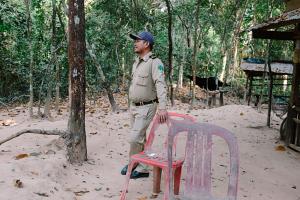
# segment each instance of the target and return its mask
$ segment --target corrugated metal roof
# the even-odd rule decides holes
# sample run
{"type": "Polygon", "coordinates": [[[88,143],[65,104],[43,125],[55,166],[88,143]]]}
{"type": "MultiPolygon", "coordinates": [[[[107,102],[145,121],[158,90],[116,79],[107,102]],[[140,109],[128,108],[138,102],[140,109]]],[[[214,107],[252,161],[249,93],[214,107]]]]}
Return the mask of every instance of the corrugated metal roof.
{"type": "MultiPolygon", "coordinates": [[[[278,74],[284,74],[288,75],[289,74],[293,74],[293,64],[289,63],[272,62],[271,65],[271,69],[273,73],[278,74]]],[[[242,70],[247,71],[260,72],[264,72],[265,64],[251,63],[243,61],[242,61],[240,66],[242,70]]],[[[266,69],[266,72],[269,72],[268,66],[266,69]]]]}
{"type": "Polygon", "coordinates": [[[253,30],[264,29],[264,30],[276,28],[293,24],[300,23],[300,7],[299,9],[293,10],[289,12],[284,13],[280,16],[276,18],[272,18],[265,22],[257,25],[251,28],[250,30],[253,30]]]}

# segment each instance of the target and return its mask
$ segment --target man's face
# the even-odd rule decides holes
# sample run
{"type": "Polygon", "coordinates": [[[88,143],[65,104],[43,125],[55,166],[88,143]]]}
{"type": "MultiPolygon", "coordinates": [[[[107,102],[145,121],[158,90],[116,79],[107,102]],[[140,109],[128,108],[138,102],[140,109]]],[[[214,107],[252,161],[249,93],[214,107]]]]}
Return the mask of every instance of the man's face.
{"type": "Polygon", "coordinates": [[[137,39],[137,40],[134,41],[134,52],[140,54],[138,53],[142,53],[149,45],[148,42],[145,42],[147,41],[137,39]]]}

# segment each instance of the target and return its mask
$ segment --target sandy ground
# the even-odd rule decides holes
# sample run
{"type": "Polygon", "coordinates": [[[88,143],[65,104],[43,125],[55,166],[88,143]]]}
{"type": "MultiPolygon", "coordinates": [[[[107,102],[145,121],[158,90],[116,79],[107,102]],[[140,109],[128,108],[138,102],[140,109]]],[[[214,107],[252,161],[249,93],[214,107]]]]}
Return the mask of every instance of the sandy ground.
{"type": "MultiPolygon", "coordinates": [[[[0,200],[15,200],[19,199],[30,200],[42,199],[69,200],[104,200],[108,199],[115,200],[119,199],[120,192],[123,186],[125,177],[120,175],[120,170],[127,161],[128,147],[127,139],[129,132],[129,115],[127,111],[112,113],[104,109],[87,109],[86,120],[86,126],[88,153],[89,160],[81,166],[68,164],[65,158],[65,150],[61,147],[63,143],[54,136],[49,136],[26,134],[10,141],[0,146],[0,200]],[[16,159],[16,155],[26,154],[30,156],[20,159],[16,159]],[[15,181],[20,179],[23,187],[16,187],[15,181]]],[[[174,111],[191,115],[197,118],[198,122],[209,122],[226,128],[234,133],[237,137],[240,151],[240,169],[238,199],[243,200],[300,200],[300,154],[288,149],[281,151],[275,149],[282,143],[278,141],[279,134],[278,127],[280,120],[272,119],[272,128],[266,127],[266,114],[259,113],[251,107],[240,105],[228,105],[222,107],[188,111],[187,106],[178,106],[174,111]]],[[[67,127],[67,113],[64,108],[62,115],[54,116],[53,120],[29,119],[27,112],[23,107],[18,107],[7,112],[3,110],[0,114],[0,120],[13,119],[16,124],[12,126],[0,126],[0,140],[5,138],[18,131],[26,128],[63,129],[67,127]]],[[[213,176],[213,193],[220,196],[226,192],[228,162],[226,156],[227,149],[226,145],[220,142],[216,142],[214,153],[213,176]]],[[[129,200],[148,200],[152,189],[152,177],[130,181],[129,192],[127,196],[129,200]]],[[[162,193],[158,198],[162,199],[162,193]]]]}

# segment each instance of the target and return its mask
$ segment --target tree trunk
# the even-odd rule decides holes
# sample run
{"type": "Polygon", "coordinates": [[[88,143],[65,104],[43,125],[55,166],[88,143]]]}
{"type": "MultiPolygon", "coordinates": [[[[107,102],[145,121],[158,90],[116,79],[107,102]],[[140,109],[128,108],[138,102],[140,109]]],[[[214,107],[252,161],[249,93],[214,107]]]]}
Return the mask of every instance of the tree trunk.
{"type": "Polygon", "coordinates": [[[238,67],[239,63],[239,59],[238,54],[239,50],[238,45],[239,47],[239,38],[241,30],[242,23],[244,19],[245,14],[248,3],[249,0],[245,0],[244,5],[243,4],[239,10],[238,8],[236,20],[237,22],[234,33],[233,40],[233,67],[232,72],[233,70],[233,75],[235,75],[236,70],[238,67]]]}
{"type": "MultiPolygon", "coordinates": [[[[51,118],[51,108],[52,90],[52,69],[56,69],[57,65],[57,58],[55,49],[57,48],[56,35],[56,0],[52,0],[52,29],[51,48],[51,58],[50,69],[48,77],[48,83],[47,94],[44,112],[45,117],[50,118],[51,118]]],[[[58,110],[58,105],[56,103],[57,109],[55,110],[58,110]]]]}
{"type": "Polygon", "coordinates": [[[55,75],[56,79],[55,92],[55,109],[57,113],[59,113],[59,109],[60,95],[60,87],[61,83],[60,82],[60,68],[59,64],[56,64],[56,77],[55,75]]]}
{"type": "MultiPolygon", "coordinates": [[[[188,49],[192,48],[191,47],[191,42],[190,29],[186,22],[179,16],[181,15],[178,15],[178,17],[182,23],[183,29],[184,30],[185,28],[186,33],[186,37],[185,37],[187,44],[188,49]]],[[[179,83],[181,79],[181,86],[182,88],[183,78],[183,63],[187,63],[185,61],[185,48],[183,48],[183,61],[182,65],[180,65],[179,73],[179,77],[178,81],[179,83]]],[[[189,95],[191,95],[192,92],[191,81],[190,79],[190,91],[189,95]]],[[[192,66],[190,66],[190,67],[192,71],[192,66]]],[[[183,40],[185,39],[183,38],[182,38],[183,40]]],[[[184,41],[183,42],[184,44],[184,41]]]]}
{"type": "Polygon", "coordinates": [[[222,65],[222,69],[220,77],[220,79],[223,83],[224,82],[225,76],[226,65],[228,57],[228,51],[226,50],[224,50],[223,56],[222,63],[223,61],[222,65]]]}
{"type": "Polygon", "coordinates": [[[125,59],[125,54],[123,51],[123,55],[121,59],[122,63],[121,62],[122,76],[122,85],[125,86],[126,85],[125,81],[126,79],[125,64],[126,64],[125,59]]]}
{"type": "MultiPolygon", "coordinates": [[[[56,72],[55,75],[55,109],[57,113],[59,113],[59,109],[60,93],[60,68],[58,63],[57,62],[57,58],[55,50],[53,53],[54,57],[54,64],[56,72]]],[[[53,26],[54,24],[53,29],[53,45],[51,46],[55,47],[52,49],[56,49],[57,47],[56,32],[56,14],[59,12],[56,6],[56,0],[52,0],[53,9],[53,13],[55,13],[54,17],[52,19],[53,23],[52,21],[53,26]]]]}
{"type": "Polygon", "coordinates": [[[243,2],[242,4],[242,0],[236,0],[236,5],[234,9],[235,15],[235,22],[236,22],[232,39],[231,40],[232,48],[230,48],[228,59],[228,61],[225,68],[226,68],[225,71],[224,81],[226,84],[229,74],[230,74],[234,77],[236,70],[238,66],[238,51],[239,37],[243,20],[244,18],[248,2],[248,0],[245,0],[244,4],[243,2]]]}
{"type": "Polygon", "coordinates": [[[29,66],[30,70],[29,79],[29,93],[30,98],[29,103],[29,113],[30,117],[33,117],[33,52],[31,35],[32,33],[32,27],[31,10],[30,11],[31,4],[31,0],[24,0],[25,6],[26,6],[27,18],[27,26],[29,47],[30,57],[30,61],[29,66]]]}
{"type": "Polygon", "coordinates": [[[173,49],[172,32],[172,15],[170,2],[169,0],[165,0],[168,12],[168,33],[169,49],[168,58],[169,72],[170,90],[170,95],[171,105],[174,106],[174,96],[173,79],[173,49]]]}
{"type": "Polygon", "coordinates": [[[87,50],[93,61],[96,66],[98,72],[100,76],[101,82],[102,80],[103,85],[106,90],[109,100],[110,103],[113,111],[114,112],[119,109],[114,99],[113,94],[108,83],[107,82],[101,66],[97,60],[96,56],[93,51],[92,47],[89,44],[87,40],[86,43],[87,50]]]}
{"type": "MultiPolygon", "coordinates": [[[[228,30],[231,23],[236,23],[229,20],[228,20],[226,24],[222,35],[221,42],[222,53],[223,63],[222,69],[220,77],[220,80],[224,82],[225,83],[227,82],[227,78],[229,71],[229,63],[231,63],[231,58],[233,54],[232,53],[231,48],[229,48],[229,44],[231,47],[232,45],[228,43],[233,40],[234,37],[230,37],[231,35],[230,33],[228,36],[228,30]]],[[[229,16],[237,16],[237,12],[240,7],[241,0],[235,0],[235,4],[236,4],[232,9],[229,16]]]]}
{"type": "Polygon", "coordinates": [[[194,41],[193,55],[192,64],[192,73],[193,79],[192,94],[192,98],[191,105],[193,106],[195,103],[195,94],[196,76],[196,59],[197,53],[198,47],[197,49],[198,44],[197,37],[198,39],[197,35],[199,26],[199,20],[200,4],[200,0],[198,0],[197,3],[196,7],[196,11],[195,18],[196,16],[195,25],[195,30],[193,39],[194,41]]]}
{"type": "Polygon", "coordinates": [[[134,15],[133,18],[134,18],[133,22],[133,26],[134,30],[138,28],[139,18],[140,14],[139,11],[139,7],[138,0],[131,0],[131,5],[132,15],[134,15]]]}
{"type": "Polygon", "coordinates": [[[68,160],[72,163],[81,163],[87,160],[86,132],[85,131],[85,63],[85,23],[84,4],[84,0],[69,0],[68,3],[68,29],[69,33],[68,50],[69,73],[70,89],[69,93],[70,103],[70,114],[68,124],[68,131],[70,132],[67,138],[67,152],[68,160]]]}
{"type": "Polygon", "coordinates": [[[178,76],[177,89],[181,89],[183,86],[183,75],[185,60],[185,50],[183,47],[183,51],[182,55],[183,54],[181,63],[179,67],[178,76]]]}
{"type": "MultiPolygon", "coordinates": [[[[44,114],[44,118],[45,117],[49,119],[51,118],[51,105],[52,89],[52,80],[50,79],[48,79],[48,83],[47,94],[45,102],[44,114]]],[[[51,73],[52,74],[50,71],[49,77],[51,77],[51,73]]]]}

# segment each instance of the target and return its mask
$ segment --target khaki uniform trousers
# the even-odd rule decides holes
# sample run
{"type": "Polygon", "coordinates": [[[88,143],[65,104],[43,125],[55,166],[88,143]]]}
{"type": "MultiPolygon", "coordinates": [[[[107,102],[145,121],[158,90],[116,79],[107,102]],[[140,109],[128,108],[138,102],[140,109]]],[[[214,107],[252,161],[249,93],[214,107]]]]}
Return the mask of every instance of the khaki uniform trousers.
{"type": "MultiPolygon", "coordinates": [[[[130,107],[131,123],[131,129],[129,143],[130,143],[130,147],[129,158],[133,155],[138,153],[144,150],[144,145],[146,141],[146,131],[155,115],[157,108],[157,103],[152,103],[154,104],[150,104],[139,106],[131,105],[130,107]]],[[[147,172],[149,168],[145,165],[141,164],[139,164],[135,170],[139,172],[147,172]]]]}

